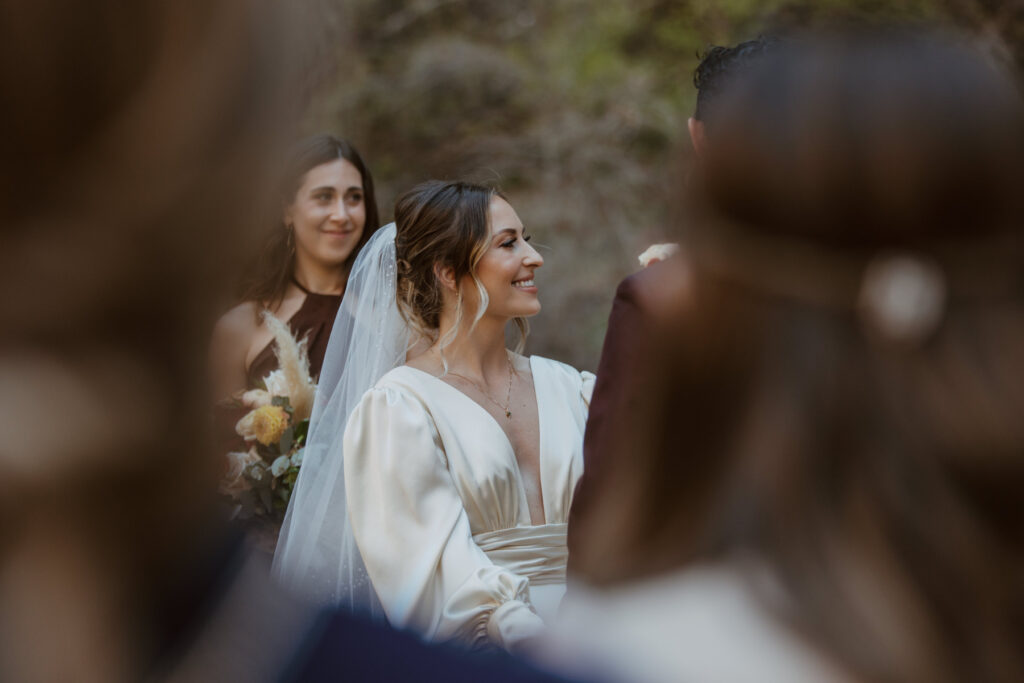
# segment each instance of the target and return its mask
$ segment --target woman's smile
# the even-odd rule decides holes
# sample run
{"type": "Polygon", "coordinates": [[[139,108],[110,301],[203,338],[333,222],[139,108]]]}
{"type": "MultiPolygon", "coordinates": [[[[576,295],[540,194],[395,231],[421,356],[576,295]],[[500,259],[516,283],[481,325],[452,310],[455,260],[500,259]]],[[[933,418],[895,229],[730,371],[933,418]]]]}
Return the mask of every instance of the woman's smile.
{"type": "Polygon", "coordinates": [[[536,294],[538,290],[533,275],[532,275],[527,278],[512,282],[512,286],[521,291],[536,294]]]}

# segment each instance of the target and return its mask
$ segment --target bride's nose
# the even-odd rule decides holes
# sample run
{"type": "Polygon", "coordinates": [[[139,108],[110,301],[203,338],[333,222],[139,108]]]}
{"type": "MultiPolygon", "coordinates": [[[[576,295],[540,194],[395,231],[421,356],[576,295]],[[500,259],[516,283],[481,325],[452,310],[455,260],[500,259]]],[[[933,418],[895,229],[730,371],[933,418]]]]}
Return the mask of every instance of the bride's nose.
{"type": "Polygon", "coordinates": [[[544,262],[543,258],[532,245],[526,243],[527,252],[524,256],[524,260],[523,261],[524,265],[536,268],[541,266],[544,262]]]}

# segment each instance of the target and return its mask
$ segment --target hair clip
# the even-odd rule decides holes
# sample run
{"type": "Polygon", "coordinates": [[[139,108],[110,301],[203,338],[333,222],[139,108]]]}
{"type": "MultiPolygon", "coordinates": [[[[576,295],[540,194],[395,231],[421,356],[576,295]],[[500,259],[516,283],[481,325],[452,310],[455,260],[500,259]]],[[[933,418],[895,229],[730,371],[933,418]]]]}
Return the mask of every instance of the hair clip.
{"type": "Polygon", "coordinates": [[[888,340],[901,343],[920,344],[935,332],[943,318],[946,301],[946,278],[938,265],[917,255],[895,254],[875,257],[865,268],[858,298],[858,307],[861,315],[871,330],[888,340]]]}

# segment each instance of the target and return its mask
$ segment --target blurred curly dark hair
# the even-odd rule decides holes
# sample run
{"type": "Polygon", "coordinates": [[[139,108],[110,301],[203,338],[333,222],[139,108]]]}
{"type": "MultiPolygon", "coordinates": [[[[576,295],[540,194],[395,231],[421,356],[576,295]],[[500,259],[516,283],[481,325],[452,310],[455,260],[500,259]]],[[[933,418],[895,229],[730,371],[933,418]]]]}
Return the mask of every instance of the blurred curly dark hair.
{"type": "Polygon", "coordinates": [[[706,115],[713,106],[713,102],[720,94],[729,81],[755,63],[780,42],[777,38],[758,36],[757,38],[739,43],[734,46],[711,46],[702,54],[697,54],[700,61],[694,72],[693,83],[698,92],[694,115],[697,120],[706,121],[706,115]]]}

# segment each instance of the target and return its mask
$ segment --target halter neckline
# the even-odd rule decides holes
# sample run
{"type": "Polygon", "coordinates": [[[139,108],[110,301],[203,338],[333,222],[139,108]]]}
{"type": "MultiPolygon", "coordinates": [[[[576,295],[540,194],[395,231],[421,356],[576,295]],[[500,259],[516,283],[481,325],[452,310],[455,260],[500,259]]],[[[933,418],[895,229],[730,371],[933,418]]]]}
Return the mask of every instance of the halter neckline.
{"type": "Polygon", "coordinates": [[[339,297],[343,294],[328,294],[313,292],[309,290],[305,287],[292,275],[291,282],[308,296],[335,297],[339,297]]]}

